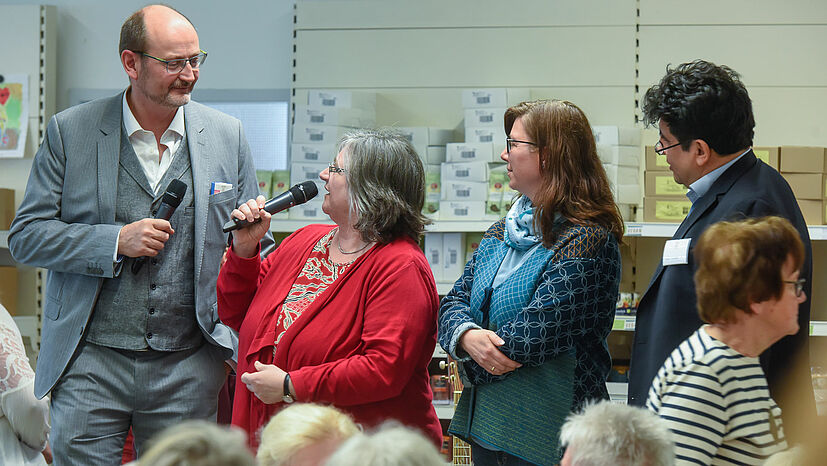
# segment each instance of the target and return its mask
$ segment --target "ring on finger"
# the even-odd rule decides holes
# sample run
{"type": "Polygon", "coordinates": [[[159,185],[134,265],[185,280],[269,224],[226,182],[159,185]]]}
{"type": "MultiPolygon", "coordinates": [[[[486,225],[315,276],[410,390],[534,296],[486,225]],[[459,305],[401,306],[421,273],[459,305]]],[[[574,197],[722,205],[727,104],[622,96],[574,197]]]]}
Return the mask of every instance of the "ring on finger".
{"type": "Polygon", "coordinates": [[[494,366],[492,366],[491,371],[491,372],[495,372],[496,371],[496,367],[494,366]]]}

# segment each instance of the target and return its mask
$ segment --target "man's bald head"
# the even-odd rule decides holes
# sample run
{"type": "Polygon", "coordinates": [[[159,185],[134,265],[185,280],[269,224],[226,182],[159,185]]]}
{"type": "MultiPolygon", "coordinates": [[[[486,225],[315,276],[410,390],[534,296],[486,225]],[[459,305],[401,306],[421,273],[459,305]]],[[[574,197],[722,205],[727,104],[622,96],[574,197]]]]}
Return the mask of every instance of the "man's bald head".
{"type": "Polygon", "coordinates": [[[161,4],[153,4],[145,7],[133,13],[122,25],[119,44],[119,55],[125,50],[144,52],[148,47],[148,39],[152,34],[151,30],[162,25],[166,27],[173,26],[195,28],[186,16],[169,6],[161,4]]]}

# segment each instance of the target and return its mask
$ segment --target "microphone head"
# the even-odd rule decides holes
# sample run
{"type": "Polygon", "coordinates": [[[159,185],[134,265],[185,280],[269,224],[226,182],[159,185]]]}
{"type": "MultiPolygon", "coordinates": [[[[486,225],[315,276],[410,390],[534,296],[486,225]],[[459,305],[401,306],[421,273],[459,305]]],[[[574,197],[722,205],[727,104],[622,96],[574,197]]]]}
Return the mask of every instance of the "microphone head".
{"type": "Polygon", "coordinates": [[[161,202],[177,208],[180,204],[187,190],[187,185],[178,179],[174,179],[170,181],[161,202]]]}
{"type": "Polygon", "coordinates": [[[301,204],[308,201],[313,198],[318,194],[318,188],[315,182],[309,180],[291,187],[289,190],[293,197],[295,204],[301,204]]]}

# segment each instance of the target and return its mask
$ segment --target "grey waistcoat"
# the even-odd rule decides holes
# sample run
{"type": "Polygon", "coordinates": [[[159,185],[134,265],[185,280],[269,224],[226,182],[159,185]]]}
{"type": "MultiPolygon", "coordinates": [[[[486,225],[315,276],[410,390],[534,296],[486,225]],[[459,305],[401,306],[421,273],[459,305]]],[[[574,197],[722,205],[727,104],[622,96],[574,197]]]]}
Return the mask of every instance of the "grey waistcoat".
{"type": "Polygon", "coordinates": [[[86,338],[91,343],[119,349],[173,351],[188,349],[200,346],[203,337],[196,320],[194,300],[194,273],[193,232],[194,228],[193,183],[189,152],[186,137],[180,144],[172,163],[158,185],[158,194],[153,193],[127,136],[122,128],[118,180],[117,204],[115,211],[117,224],[124,225],[155,215],[167,186],[172,179],[178,178],[189,187],[182,201],[170,219],[174,233],[157,256],[148,259],[137,275],[132,272],[133,258],[127,258],[119,277],[105,279],[93,313],[86,338]]]}

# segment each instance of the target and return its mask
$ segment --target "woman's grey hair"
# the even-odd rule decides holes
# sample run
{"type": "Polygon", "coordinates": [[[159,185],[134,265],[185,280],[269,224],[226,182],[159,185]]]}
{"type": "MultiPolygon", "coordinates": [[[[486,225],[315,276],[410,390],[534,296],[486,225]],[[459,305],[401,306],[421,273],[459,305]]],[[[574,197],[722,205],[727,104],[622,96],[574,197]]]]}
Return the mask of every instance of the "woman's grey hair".
{"type": "Polygon", "coordinates": [[[658,416],[642,408],[603,401],[595,404],[588,404],[578,413],[570,414],[561,430],[560,444],[567,449],[572,466],[599,466],[608,464],[626,466],[674,466],[674,446],[670,432],[658,416]]]}
{"type": "Polygon", "coordinates": [[[387,422],[374,432],[369,434],[357,434],[344,443],[328,460],[324,465],[331,466],[446,466],[446,461],[437,450],[434,445],[419,432],[402,426],[394,422],[387,422]]]}
{"type": "Polygon", "coordinates": [[[338,146],[338,151],[343,153],[343,166],[349,187],[351,219],[355,219],[354,226],[365,241],[375,241],[385,244],[405,235],[417,241],[430,221],[421,212],[424,203],[425,187],[423,164],[412,145],[402,134],[391,129],[357,129],[344,135],[338,146]]]}
{"type": "Polygon", "coordinates": [[[141,456],[138,462],[138,466],[255,466],[255,461],[246,444],[246,434],[237,428],[220,426],[208,421],[196,420],[186,422],[165,429],[156,435],[150,442],[150,449],[141,456]]]}

